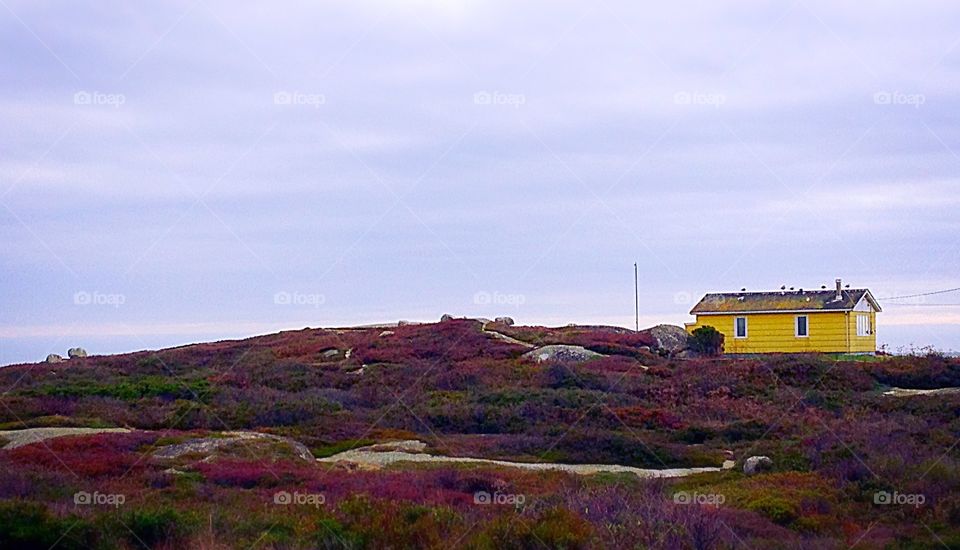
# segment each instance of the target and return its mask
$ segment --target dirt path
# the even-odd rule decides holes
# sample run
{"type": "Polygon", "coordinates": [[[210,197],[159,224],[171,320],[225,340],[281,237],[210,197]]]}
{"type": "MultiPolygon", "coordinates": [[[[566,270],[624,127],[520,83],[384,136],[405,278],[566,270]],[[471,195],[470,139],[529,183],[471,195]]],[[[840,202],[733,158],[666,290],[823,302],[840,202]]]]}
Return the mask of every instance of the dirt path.
{"type": "Polygon", "coordinates": [[[448,463],[464,463],[500,466],[539,471],[563,471],[583,475],[602,473],[631,473],[643,478],[665,478],[680,477],[698,473],[717,472],[733,468],[733,461],[726,461],[722,467],[655,469],[645,469],[627,466],[595,464],[528,463],[478,458],[437,456],[424,453],[425,444],[414,439],[390,444],[383,444],[346,451],[326,458],[317,459],[319,462],[356,464],[359,468],[376,469],[399,462],[448,463]]]}
{"type": "MultiPolygon", "coordinates": [[[[734,467],[733,461],[726,461],[719,467],[648,469],[617,465],[589,464],[529,463],[480,458],[436,456],[425,453],[426,444],[416,440],[406,440],[363,447],[316,460],[322,463],[349,463],[365,469],[377,469],[400,462],[443,463],[457,463],[491,465],[538,471],[563,471],[583,475],[602,473],[631,473],[643,478],[665,478],[680,477],[698,473],[723,471],[734,467]]],[[[31,429],[0,431],[0,437],[7,442],[3,449],[11,449],[57,437],[106,433],[130,433],[127,428],[31,428],[31,429]]],[[[261,439],[268,438],[285,439],[255,432],[222,432],[232,437],[224,440],[212,439],[212,443],[227,442],[237,439],[261,439]]],[[[183,444],[170,446],[171,448],[195,445],[208,440],[192,440],[183,444]]],[[[307,448],[289,439],[297,447],[307,448]]],[[[301,458],[310,457],[309,450],[301,458]]]]}
{"type": "Polygon", "coordinates": [[[35,428],[16,430],[0,431],[0,437],[9,442],[2,449],[11,449],[57,437],[77,435],[88,435],[102,433],[128,433],[130,430],[123,428],[73,428],[66,427],[62,428],[35,428]]]}
{"type": "Polygon", "coordinates": [[[495,338],[509,343],[518,345],[532,349],[538,346],[522,341],[501,333],[487,329],[488,321],[481,324],[481,331],[495,338]]]}

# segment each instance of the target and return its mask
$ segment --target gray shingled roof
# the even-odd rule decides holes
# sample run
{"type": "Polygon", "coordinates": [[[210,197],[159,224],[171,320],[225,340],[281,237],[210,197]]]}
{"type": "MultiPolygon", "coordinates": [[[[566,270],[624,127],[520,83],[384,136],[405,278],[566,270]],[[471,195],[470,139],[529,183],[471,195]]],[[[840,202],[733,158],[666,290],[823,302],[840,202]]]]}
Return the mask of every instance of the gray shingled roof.
{"type": "Polygon", "coordinates": [[[865,295],[876,310],[880,312],[880,307],[867,289],[843,289],[841,301],[836,300],[836,290],[751,292],[723,293],[713,293],[705,295],[689,313],[693,314],[714,313],[739,313],[769,311],[796,311],[800,310],[825,311],[851,311],[865,295]]]}

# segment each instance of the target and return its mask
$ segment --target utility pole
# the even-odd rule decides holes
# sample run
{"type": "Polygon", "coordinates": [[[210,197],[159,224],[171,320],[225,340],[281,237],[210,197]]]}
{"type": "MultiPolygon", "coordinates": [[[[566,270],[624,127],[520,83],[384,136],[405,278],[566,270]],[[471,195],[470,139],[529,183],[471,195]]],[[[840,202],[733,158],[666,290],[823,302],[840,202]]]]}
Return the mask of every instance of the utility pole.
{"type": "Polygon", "coordinates": [[[634,264],[635,286],[635,330],[639,332],[639,307],[638,284],[638,269],[636,261],[634,264]]]}

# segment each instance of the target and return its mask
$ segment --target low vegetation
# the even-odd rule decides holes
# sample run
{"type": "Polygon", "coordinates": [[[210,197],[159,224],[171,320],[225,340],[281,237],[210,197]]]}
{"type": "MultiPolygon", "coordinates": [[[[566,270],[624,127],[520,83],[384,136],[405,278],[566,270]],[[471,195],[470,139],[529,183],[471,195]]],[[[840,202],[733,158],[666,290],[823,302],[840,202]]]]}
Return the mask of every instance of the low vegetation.
{"type": "Polygon", "coordinates": [[[724,335],[715,328],[711,326],[702,326],[693,330],[689,338],[689,344],[692,350],[698,353],[708,356],[717,356],[723,353],[724,347],[724,335]]]}
{"type": "Polygon", "coordinates": [[[579,364],[537,363],[519,358],[528,348],[490,337],[473,321],[457,320],[431,325],[402,326],[390,330],[302,330],[238,341],[196,345],[147,353],[76,359],[63,363],[0,368],[0,422],[5,430],[46,426],[127,426],[133,432],[61,437],[0,452],[0,548],[172,548],[176,547],[341,548],[421,547],[516,548],[736,548],[960,547],[960,395],[893,397],[882,395],[886,387],[925,388],[960,386],[960,361],[936,356],[885,357],[869,362],[819,355],[774,356],[754,359],[671,359],[656,352],[648,335],[600,328],[487,327],[532,344],[577,344],[607,356],[579,364]],[[431,453],[523,461],[618,464],[648,468],[715,466],[733,456],[738,469],[665,480],[644,480],[632,475],[576,475],[476,465],[397,464],[374,472],[309,461],[267,445],[230,445],[209,456],[155,457],[155,449],[229,430],[258,431],[296,439],[320,458],[379,442],[419,438],[431,453]],[[772,471],[745,476],[738,466],[753,454],[772,458],[772,471]]]}

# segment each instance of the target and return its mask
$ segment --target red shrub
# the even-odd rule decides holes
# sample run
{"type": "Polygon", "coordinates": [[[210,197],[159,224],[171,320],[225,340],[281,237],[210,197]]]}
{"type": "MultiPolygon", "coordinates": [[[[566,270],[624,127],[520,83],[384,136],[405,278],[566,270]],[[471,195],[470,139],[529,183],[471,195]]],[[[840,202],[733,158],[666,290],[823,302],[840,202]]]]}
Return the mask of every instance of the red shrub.
{"type": "Polygon", "coordinates": [[[675,413],[664,409],[652,409],[640,406],[631,406],[613,409],[613,413],[628,426],[655,429],[680,429],[686,426],[681,417],[675,413]]]}
{"type": "Polygon", "coordinates": [[[202,463],[197,466],[197,470],[208,480],[218,485],[230,487],[252,488],[257,487],[274,487],[282,485],[302,483],[316,474],[316,469],[311,466],[285,462],[257,461],[248,461],[225,459],[206,463],[202,463]]]}
{"type": "Polygon", "coordinates": [[[85,436],[73,436],[56,438],[13,449],[9,455],[11,461],[27,466],[71,472],[82,477],[122,476],[133,470],[143,470],[146,462],[136,450],[146,444],[155,440],[158,435],[141,432],[134,432],[129,434],[109,433],[85,436]]]}

